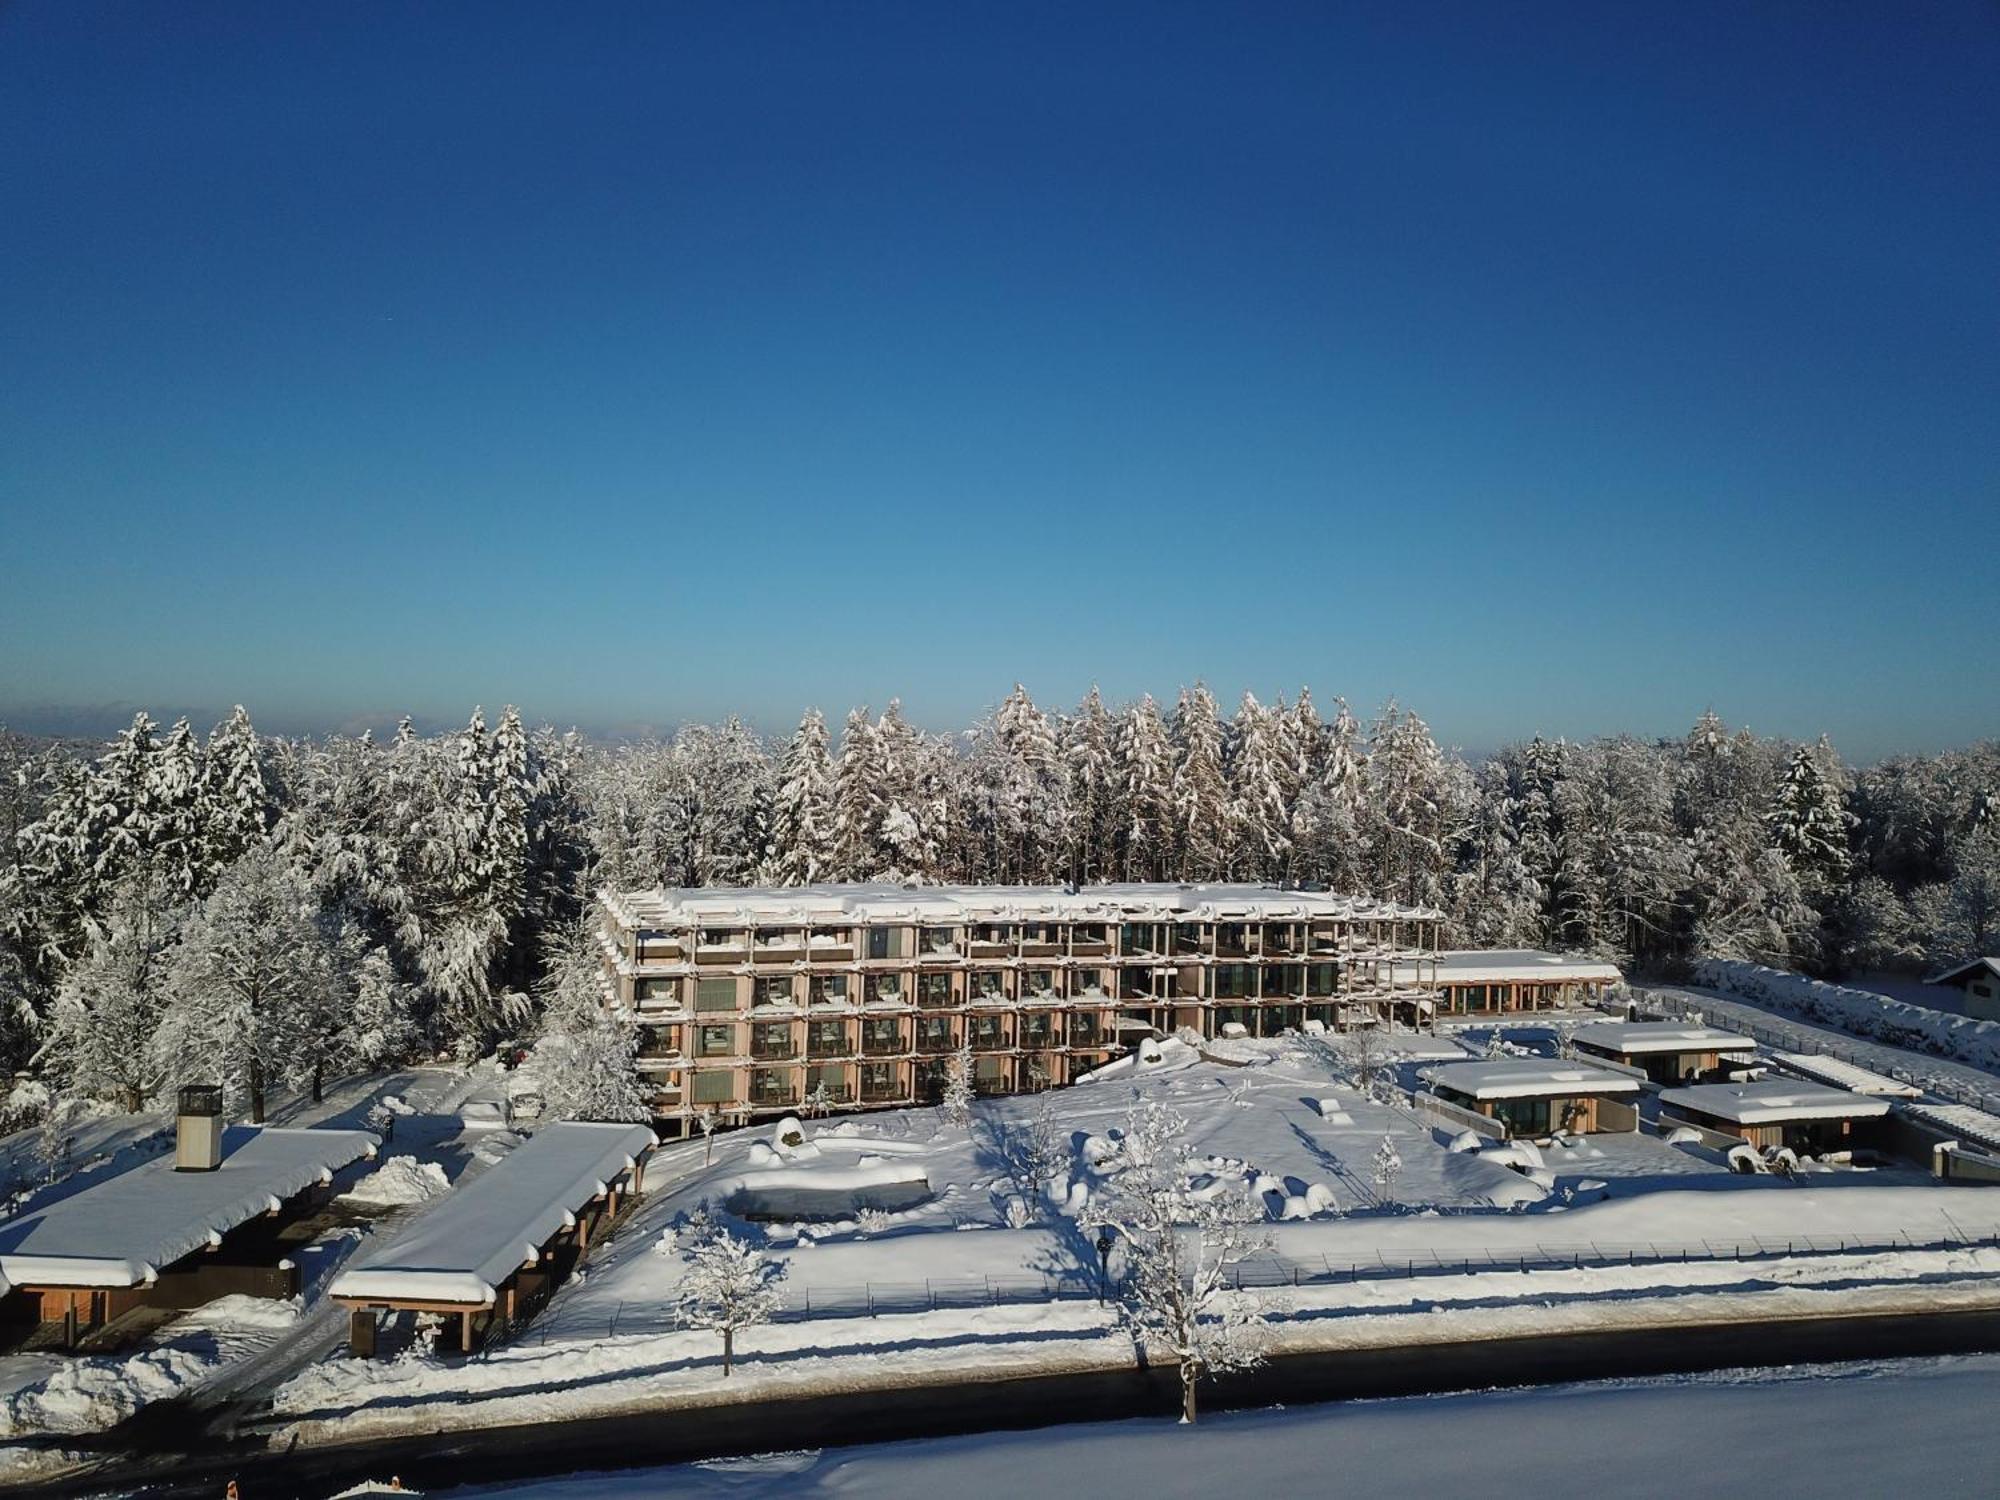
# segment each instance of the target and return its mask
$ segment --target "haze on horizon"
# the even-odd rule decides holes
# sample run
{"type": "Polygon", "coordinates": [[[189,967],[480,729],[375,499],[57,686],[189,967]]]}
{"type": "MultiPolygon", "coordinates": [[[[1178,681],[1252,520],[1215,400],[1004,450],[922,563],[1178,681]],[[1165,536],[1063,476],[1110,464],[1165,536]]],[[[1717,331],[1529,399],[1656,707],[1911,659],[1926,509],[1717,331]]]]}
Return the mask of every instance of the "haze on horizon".
{"type": "Polygon", "coordinates": [[[1375,14],[1273,6],[1250,20],[1190,6],[730,9],[344,6],[327,12],[28,1],[0,9],[0,722],[34,732],[108,733],[136,707],[210,720],[242,701],[267,731],[463,720],[475,703],[607,733],[738,713],[764,730],[895,698],[926,728],[963,728],[1019,680],[1049,709],[1208,682],[1219,695],[1342,694],[1364,719],[1393,695],[1475,750],[1529,735],[1680,734],[1706,706],[1766,734],[1831,737],[1855,761],[2000,734],[2000,594],[1979,571],[2000,538],[1999,13],[1986,6],[1401,7],[1375,14]]]}

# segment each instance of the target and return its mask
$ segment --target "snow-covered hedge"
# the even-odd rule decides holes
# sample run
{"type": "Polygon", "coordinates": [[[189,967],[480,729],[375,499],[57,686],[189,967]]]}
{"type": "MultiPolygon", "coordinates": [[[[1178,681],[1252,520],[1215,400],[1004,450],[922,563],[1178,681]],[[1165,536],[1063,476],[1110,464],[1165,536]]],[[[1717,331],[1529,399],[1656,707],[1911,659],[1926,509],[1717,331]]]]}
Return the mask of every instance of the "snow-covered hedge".
{"type": "Polygon", "coordinates": [[[1695,982],[1791,1016],[1906,1049],[1930,1053],[1986,1069],[2000,1070],[2000,1023],[1978,1020],[1828,983],[1738,960],[1704,959],[1695,965],[1695,982]]]}

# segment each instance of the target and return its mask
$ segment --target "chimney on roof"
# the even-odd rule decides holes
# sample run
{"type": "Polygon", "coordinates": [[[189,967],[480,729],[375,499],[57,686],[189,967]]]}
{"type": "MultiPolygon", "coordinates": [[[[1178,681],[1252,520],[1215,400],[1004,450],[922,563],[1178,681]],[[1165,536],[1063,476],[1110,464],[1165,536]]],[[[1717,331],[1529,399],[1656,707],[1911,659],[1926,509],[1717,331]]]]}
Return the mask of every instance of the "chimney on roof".
{"type": "Polygon", "coordinates": [[[193,1085],[181,1088],[178,1093],[175,1162],[175,1171],[213,1171],[220,1167],[222,1131],[222,1089],[216,1085],[193,1085]]]}

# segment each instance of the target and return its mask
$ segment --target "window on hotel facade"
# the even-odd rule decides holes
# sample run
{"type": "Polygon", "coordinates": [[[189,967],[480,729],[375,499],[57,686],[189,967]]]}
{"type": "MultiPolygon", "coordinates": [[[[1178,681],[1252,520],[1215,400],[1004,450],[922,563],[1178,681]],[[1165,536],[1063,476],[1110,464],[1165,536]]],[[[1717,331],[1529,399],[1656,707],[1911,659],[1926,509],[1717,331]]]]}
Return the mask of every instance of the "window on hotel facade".
{"type": "Polygon", "coordinates": [[[744,934],[741,930],[733,929],[703,928],[699,930],[698,945],[704,947],[743,947],[744,934]]]}
{"type": "Polygon", "coordinates": [[[738,999],[737,981],[733,978],[705,978],[697,981],[696,1009],[701,1012],[730,1011],[737,1009],[738,999]]]}
{"type": "Polygon", "coordinates": [[[996,1016],[986,1016],[974,1019],[972,1040],[975,1047],[990,1049],[1005,1045],[1004,1024],[1003,1018],[996,1016]]]}
{"type": "Polygon", "coordinates": [[[1055,971],[1048,969],[1026,970],[1022,977],[1022,994],[1027,995],[1046,996],[1056,994],[1055,971]]]}
{"type": "Polygon", "coordinates": [[[866,953],[869,959],[892,959],[904,956],[903,941],[903,930],[895,927],[881,926],[867,929],[866,953]]]}
{"type": "Polygon", "coordinates": [[[650,978],[637,981],[636,997],[639,1001],[660,1005],[671,1005],[678,1002],[679,982],[673,979],[650,978]]]}
{"type": "Polygon", "coordinates": [[[761,1023],[753,1027],[753,1052],[757,1055],[767,1057],[790,1056],[795,1052],[791,1024],[781,1023],[761,1023]]]}
{"type": "Polygon", "coordinates": [[[969,977],[968,984],[973,999],[1005,999],[1005,987],[1003,975],[998,972],[987,971],[975,973],[969,977]]]}
{"type": "Polygon", "coordinates": [[[919,1020],[918,1031],[919,1047],[935,1050],[951,1047],[952,1038],[950,1020],[940,1017],[926,1017],[919,1020]]]}
{"type": "Polygon", "coordinates": [[[754,1003],[761,1006],[770,1005],[789,1005],[795,1002],[795,985],[793,975],[758,977],[754,982],[754,1003]]]}
{"type": "Polygon", "coordinates": [[[1307,994],[1314,996],[1327,996],[1336,992],[1336,965],[1322,963],[1307,966],[1306,972],[1307,994]]]}
{"type": "Polygon", "coordinates": [[[1211,999],[1236,999],[1252,997],[1256,992],[1255,967],[1245,964],[1218,964],[1211,971],[1211,999]]]}
{"type": "Polygon", "coordinates": [[[866,976],[866,998],[871,1003],[896,1004],[903,1003],[905,996],[903,975],[895,974],[866,976]]]}
{"type": "Polygon", "coordinates": [[[730,1102],[734,1096],[734,1078],[732,1073],[726,1070],[695,1072],[692,1079],[691,1097],[694,1104],[717,1104],[730,1102]]]}
{"type": "Polygon", "coordinates": [[[838,1055],[848,1050],[846,1024],[841,1022],[812,1022],[809,1028],[809,1049],[813,1054],[823,1056],[838,1055]]]}
{"type": "Polygon", "coordinates": [[[1264,968],[1263,993],[1266,998],[1289,997],[1302,993],[1303,971],[1299,965],[1271,965],[1264,968]]]}
{"type": "Polygon", "coordinates": [[[815,975],[810,978],[810,990],[811,1002],[816,1005],[842,1005],[847,1003],[849,995],[849,983],[847,975],[815,975]]]}
{"type": "Polygon", "coordinates": [[[1219,924],[1216,930],[1216,944],[1218,952],[1243,955],[1248,949],[1248,929],[1245,924],[1235,923],[1219,924]]]}
{"type": "Polygon", "coordinates": [[[947,953],[955,951],[957,936],[956,929],[949,927],[928,927],[921,930],[920,947],[924,952],[947,953]]]}
{"type": "Polygon", "coordinates": [[[950,1005],[952,1000],[952,982],[950,974],[921,974],[918,980],[918,1003],[923,1006],[940,1007],[950,1005]]]}
{"type": "Polygon", "coordinates": [[[1072,997],[1100,997],[1108,993],[1104,986],[1103,971],[1086,969],[1074,971],[1070,993],[1072,997]]]}
{"type": "Polygon", "coordinates": [[[736,1027],[728,1025],[704,1024],[697,1028],[697,1041],[698,1055],[706,1057],[732,1055],[735,1050],[736,1027]]]}
{"type": "Polygon", "coordinates": [[[1105,924],[1096,923],[1081,923],[1073,926],[1071,930],[1072,945],[1102,945],[1107,941],[1105,924]]]}

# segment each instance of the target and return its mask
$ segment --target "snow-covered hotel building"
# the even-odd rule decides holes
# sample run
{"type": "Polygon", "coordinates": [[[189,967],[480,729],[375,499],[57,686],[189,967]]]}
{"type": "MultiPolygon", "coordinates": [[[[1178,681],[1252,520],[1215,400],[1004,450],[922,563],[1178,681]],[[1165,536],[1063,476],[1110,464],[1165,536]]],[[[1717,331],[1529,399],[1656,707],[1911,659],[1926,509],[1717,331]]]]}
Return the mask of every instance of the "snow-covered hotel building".
{"type": "Polygon", "coordinates": [[[793,1110],[816,1098],[839,1107],[894,1106],[936,1098],[954,1053],[969,1043],[979,1091],[1002,1094],[1064,1084],[1123,1053],[1134,1033],[1194,1027],[1205,1034],[1271,1035],[1316,1020],[1330,1027],[1399,1010],[1409,1019],[1436,998],[1440,912],[1324,893],[1237,885],[1118,885],[1081,888],[830,885],[782,889],[722,888],[605,892],[598,898],[611,1001],[641,1026],[640,1066],[661,1118],[684,1122],[711,1110],[725,1122],[793,1110]]]}

